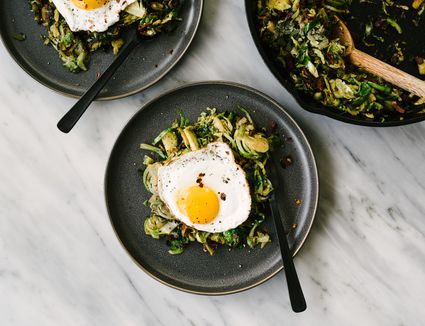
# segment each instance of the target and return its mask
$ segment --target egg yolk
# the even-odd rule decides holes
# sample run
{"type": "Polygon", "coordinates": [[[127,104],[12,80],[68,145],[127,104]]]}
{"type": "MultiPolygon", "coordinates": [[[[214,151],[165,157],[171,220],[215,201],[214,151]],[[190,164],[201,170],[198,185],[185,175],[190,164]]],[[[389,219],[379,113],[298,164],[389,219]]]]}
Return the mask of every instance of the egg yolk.
{"type": "Polygon", "coordinates": [[[87,10],[91,10],[99,8],[105,5],[109,0],[71,0],[73,4],[77,7],[81,9],[87,10]]]}
{"type": "Polygon", "coordinates": [[[177,201],[177,205],[181,213],[189,217],[190,221],[197,224],[208,224],[212,222],[218,214],[219,210],[219,200],[215,192],[209,188],[204,185],[202,187],[198,185],[195,185],[190,187],[179,192],[177,201]]]}

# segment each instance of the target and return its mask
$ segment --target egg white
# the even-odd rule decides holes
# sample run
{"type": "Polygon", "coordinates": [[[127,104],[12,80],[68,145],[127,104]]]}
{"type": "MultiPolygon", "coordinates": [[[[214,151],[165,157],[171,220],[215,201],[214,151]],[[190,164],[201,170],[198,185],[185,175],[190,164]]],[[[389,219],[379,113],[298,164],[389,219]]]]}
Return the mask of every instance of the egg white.
{"type": "Polygon", "coordinates": [[[251,199],[249,186],[244,172],[240,166],[234,161],[234,157],[231,149],[227,144],[218,142],[208,144],[206,148],[186,153],[158,169],[158,192],[161,199],[166,204],[173,215],[180,221],[189,226],[201,231],[213,232],[222,232],[236,227],[243,223],[249,216],[251,207],[251,199]],[[206,175],[202,177],[202,183],[207,187],[215,191],[218,197],[220,206],[219,211],[215,219],[210,224],[200,224],[194,223],[180,211],[177,205],[178,194],[182,190],[197,184],[196,181],[201,173],[206,175]],[[225,194],[225,200],[220,198],[220,194],[225,194]]]}
{"type": "Polygon", "coordinates": [[[87,10],[81,9],[74,5],[71,0],[52,0],[58,11],[63,16],[72,32],[82,31],[101,32],[107,31],[108,27],[118,22],[120,13],[123,10],[129,5],[135,2],[137,0],[120,0],[122,1],[112,0],[108,1],[104,6],[91,10],[87,10]]]}

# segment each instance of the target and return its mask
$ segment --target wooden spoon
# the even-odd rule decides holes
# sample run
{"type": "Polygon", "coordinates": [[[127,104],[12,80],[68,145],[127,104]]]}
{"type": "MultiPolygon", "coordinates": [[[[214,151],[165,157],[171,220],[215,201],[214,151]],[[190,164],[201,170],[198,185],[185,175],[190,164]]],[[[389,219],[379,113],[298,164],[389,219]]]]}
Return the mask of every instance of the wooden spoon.
{"type": "Polygon", "coordinates": [[[349,57],[351,63],[372,74],[382,78],[388,82],[405,90],[415,94],[420,97],[425,97],[425,81],[417,78],[384,62],[361,51],[356,49],[350,32],[347,27],[339,18],[335,16],[338,24],[334,32],[341,42],[346,48],[344,55],[349,57]]]}

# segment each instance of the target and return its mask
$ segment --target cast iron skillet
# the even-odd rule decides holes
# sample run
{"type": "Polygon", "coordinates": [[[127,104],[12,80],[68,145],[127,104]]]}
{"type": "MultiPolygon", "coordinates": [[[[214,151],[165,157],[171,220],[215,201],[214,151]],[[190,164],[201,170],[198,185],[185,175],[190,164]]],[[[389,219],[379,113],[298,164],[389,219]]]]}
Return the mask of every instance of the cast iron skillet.
{"type": "MultiPolygon", "coordinates": [[[[295,163],[280,171],[281,181],[283,195],[278,199],[287,231],[294,223],[298,226],[290,232],[288,238],[291,251],[296,254],[307,237],[314,218],[318,201],[318,176],[313,154],[305,136],[294,121],[279,104],[261,93],[250,88],[232,83],[218,82],[207,82],[185,86],[164,94],[146,105],[135,115],[123,129],[112,150],[105,175],[105,197],[110,219],[117,236],[134,261],[148,274],[163,283],[175,288],[192,293],[214,295],[234,293],[256,286],[270,278],[282,269],[281,255],[271,219],[266,219],[264,226],[270,233],[272,242],[263,249],[257,248],[251,250],[244,248],[229,250],[225,247],[219,247],[213,257],[203,251],[199,243],[191,243],[181,255],[169,255],[165,239],[156,240],[144,234],[143,223],[151,210],[142,204],[150,196],[144,188],[138,170],[145,169],[142,163],[145,152],[139,149],[140,143],[149,143],[178,117],[180,111],[193,122],[208,107],[215,107],[219,110],[238,111],[239,104],[249,110],[258,127],[267,127],[274,121],[285,145],[277,151],[275,155],[290,155],[295,163]],[[296,197],[302,200],[301,205],[296,204],[296,197]]],[[[282,289],[287,285],[281,283],[282,289]]]]}
{"type": "MultiPolygon", "coordinates": [[[[46,34],[46,27],[36,24],[28,0],[14,0],[12,1],[0,1],[0,35],[6,48],[17,63],[33,78],[49,88],[68,96],[79,97],[92,85],[98,73],[104,71],[114,59],[112,51],[96,51],[92,56],[88,71],[75,74],[70,72],[62,66],[62,62],[55,50],[50,46],[44,46],[40,36],[46,34]],[[19,41],[13,38],[19,33],[23,33],[27,36],[25,41],[19,41]]],[[[120,98],[134,94],[152,85],[161,79],[180,59],[184,55],[195,35],[201,18],[203,7],[203,0],[182,0],[179,14],[183,19],[172,33],[165,33],[150,41],[143,42],[127,59],[104,88],[99,95],[99,100],[107,100],[120,98]]],[[[127,38],[129,33],[135,33],[135,28],[131,28],[123,34],[127,38]]]]}
{"type": "MultiPolygon", "coordinates": [[[[390,120],[383,122],[368,120],[359,118],[334,110],[325,107],[305,94],[296,90],[288,75],[284,71],[280,65],[260,40],[257,24],[257,0],[245,0],[245,6],[248,23],[254,42],[264,61],[270,70],[279,81],[292,95],[297,101],[301,107],[308,111],[327,116],[331,118],[352,124],[379,127],[405,125],[418,122],[425,120],[425,114],[418,114],[416,113],[406,116],[404,120],[390,120]]],[[[364,24],[369,18],[378,15],[382,10],[380,5],[368,5],[366,12],[364,7],[360,7],[360,3],[354,1],[350,15],[343,18],[350,30],[354,32],[354,38],[357,47],[363,51],[368,52],[368,48],[362,48],[361,43],[356,38],[356,32],[360,32],[361,28],[364,28],[364,24]]],[[[401,37],[409,46],[412,52],[418,48],[418,52],[406,56],[410,59],[413,55],[424,54],[422,35],[425,35],[425,24],[422,22],[419,27],[422,31],[413,30],[410,24],[403,26],[403,34],[401,35],[386,36],[387,41],[397,40],[401,37]]],[[[400,68],[419,78],[424,79],[418,73],[416,65],[411,62],[403,64],[400,68]]],[[[386,43],[378,51],[385,54],[386,43]]]]}

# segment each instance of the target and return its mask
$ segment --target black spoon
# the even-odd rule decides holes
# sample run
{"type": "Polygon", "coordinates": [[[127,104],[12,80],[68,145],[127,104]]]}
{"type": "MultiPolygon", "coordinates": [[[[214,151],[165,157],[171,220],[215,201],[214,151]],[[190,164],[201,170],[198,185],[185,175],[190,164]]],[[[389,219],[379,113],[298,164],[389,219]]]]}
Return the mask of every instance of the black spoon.
{"type": "Polygon", "coordinates": [[[139,37],[137,33],[134,33],[132,37],[121,50],[113,62],[100,77],[84,94],[77,102],[63,117],[58,123],[57,126],[59,130],[65,133],[69,133],[96,97],[116,71],[126,59],[131,52],[141,43],[142,37],[139,37]]]}
{"type": "Polygon", "coordinates": [[[305,299],[294,264],[292,253],[290,249],[276,200],[276,194],[279,188],[279,176],[277,172],[277,165],[271,157],[269,164],[269,169],[273,184],[274,190],[270,197],[269,202],[271,214],[273,219],[280,248],[286,277],[289,295],[292,308],[294,312],[300,312],[305,311],[307,307],[305,299]]]}

